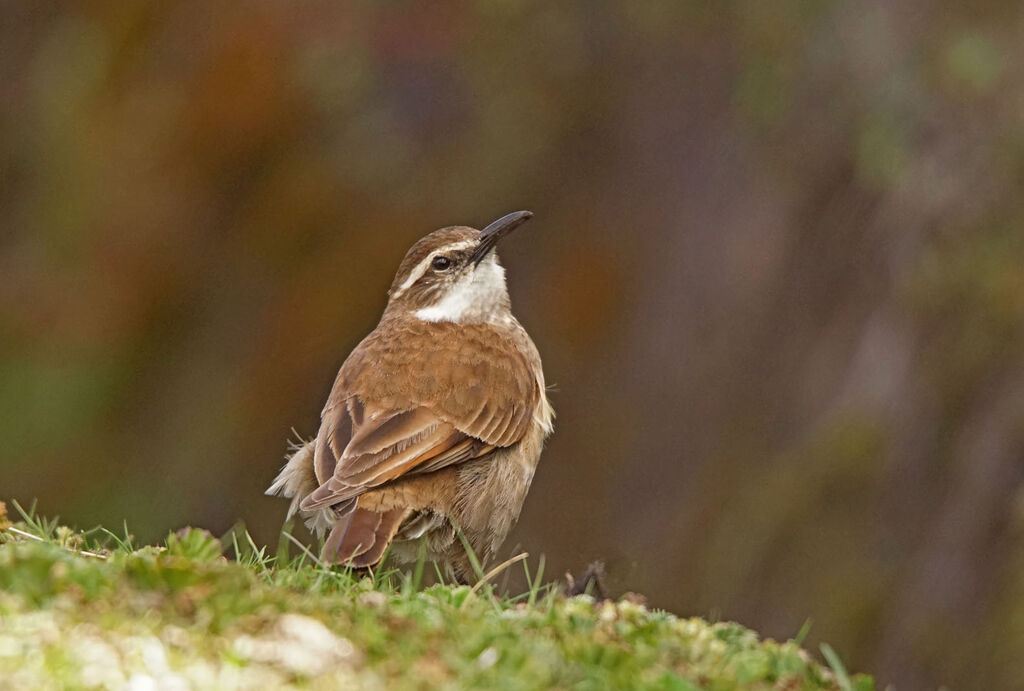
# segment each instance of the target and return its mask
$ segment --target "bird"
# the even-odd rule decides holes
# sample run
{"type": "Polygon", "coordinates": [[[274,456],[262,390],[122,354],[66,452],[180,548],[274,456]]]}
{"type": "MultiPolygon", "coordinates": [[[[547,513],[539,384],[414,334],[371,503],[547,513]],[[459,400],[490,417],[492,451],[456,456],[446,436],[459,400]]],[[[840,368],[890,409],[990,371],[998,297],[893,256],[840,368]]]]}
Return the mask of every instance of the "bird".
{"type": "Polygon", "coordinates": [[[386,554],[401,564],[425,557],[444,565],[449,576],[459,583],[471,582],[475,566],[494,557],[520,514],[554,418],[538,348],[512,312],[505,272],[495,249],[500,242],[534,215],[528,210],[507,214],[480,230],[456,225],[431,232],[411,246],[396,272],[380,322],[346,358],[331,388],[315,438],[292,445],[290,456],[266,493],[292,499],[287,516],[299,515],[317,536],[327,535],[320,557],[324,563],[360,569],[375,568],[386,554]]]}

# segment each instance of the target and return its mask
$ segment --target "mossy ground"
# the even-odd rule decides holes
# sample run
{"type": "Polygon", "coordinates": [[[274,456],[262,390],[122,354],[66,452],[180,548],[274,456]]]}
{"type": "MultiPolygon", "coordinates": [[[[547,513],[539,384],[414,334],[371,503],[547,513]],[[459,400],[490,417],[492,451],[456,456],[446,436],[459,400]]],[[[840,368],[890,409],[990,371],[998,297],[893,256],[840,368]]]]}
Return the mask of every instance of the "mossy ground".
{"type": "Polygon", "coordinates": [[[586,595],[568,598],[532,579],[529,591],[517,597],[496,596],[491,585],[421,587],[422,566],[410,573],[391,572],[365,578],[319,565],[307,552],[291,559],[271,557],[242,537],[227,540],[232,559],[224,558],[222,541],[194,528],[170,536],[163,546],[138,547],[106,531],[76,532],[28,514],[12,526],[0,516],[0,688],[364,688],[609,689],[613,688],[692,689],[873,689],[870,677],[848,677],[829,649],[831,669],[813,660],[796,642],[763,641],[740,625],[679,618],[626,600],[598,602],[586,595]]]}

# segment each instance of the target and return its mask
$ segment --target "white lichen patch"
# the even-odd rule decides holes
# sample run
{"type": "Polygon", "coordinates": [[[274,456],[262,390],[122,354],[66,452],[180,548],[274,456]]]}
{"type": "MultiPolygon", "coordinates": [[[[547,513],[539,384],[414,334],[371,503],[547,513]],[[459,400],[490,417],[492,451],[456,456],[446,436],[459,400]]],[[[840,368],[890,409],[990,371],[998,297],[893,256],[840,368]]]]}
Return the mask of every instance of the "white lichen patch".
{"type": "Polygon", "coordinates": [[[248,662],[269,665],[289,672],[295,676],[313,677],[340,670],[350,670],[358,663],[359,657],[353,645],[345,639],[337,636],[321,623],[309,617],[291,614],[282,616],[269,634],[257,637],[240,635],[232,644],[232,652],[240,659],[248,662]]]}
{"type": "Polygon", "coordinates": [[[336,635],[315,619],[288,613],[270,622],[264,634],[257,636],[242,634],[211,637],[209,632],[194,633],[172,625],[147,630],[140,620],[124,621],[106,629],[91,623],[74,623],[68,613],[58,610],[43,610],[32,612],[7,612],[0,616],[0,689],[84,687],[102,689],[128,689],[132,691],[171,691],[197,689],[293,688],[315,680],[332,688],[363,688],[371,685],[359,670],[361,655],[349,641],[336,635]]]}

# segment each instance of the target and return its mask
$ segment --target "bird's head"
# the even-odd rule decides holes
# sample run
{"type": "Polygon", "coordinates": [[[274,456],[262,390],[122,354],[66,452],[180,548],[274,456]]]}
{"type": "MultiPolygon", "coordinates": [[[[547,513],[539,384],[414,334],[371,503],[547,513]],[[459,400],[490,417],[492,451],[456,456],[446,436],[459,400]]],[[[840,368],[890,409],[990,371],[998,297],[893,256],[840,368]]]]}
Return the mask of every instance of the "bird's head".
{"type": "Polygon", "coordinates": [[[412,246],[401,263],[389,292],[388,314],[405,313],[425,321],[464,323],[478,323],[511,319],[511,308],[505,280],[505,273],[494,250],[500,240],[531,217],[532,212],[520,211],[505,215],[482,230],[459,226],[441,229],[427,235],[412,246]]]}

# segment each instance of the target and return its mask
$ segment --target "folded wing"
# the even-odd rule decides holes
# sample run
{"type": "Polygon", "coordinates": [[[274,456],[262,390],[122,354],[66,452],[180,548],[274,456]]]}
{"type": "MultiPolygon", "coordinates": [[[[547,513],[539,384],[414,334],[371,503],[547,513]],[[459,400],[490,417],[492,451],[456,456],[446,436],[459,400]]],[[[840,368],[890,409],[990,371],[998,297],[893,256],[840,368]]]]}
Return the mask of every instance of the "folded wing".
{"type": "Polygon", "coordinates": [[[420,330],[426,327],[415,321],[377,330],[352,353],[341,370],[323,414],[315,451],[315,464],[320,485],[300,506],[305,511],[341,504],[369,490],[408,475],[430,472],[485,456],[495,448],[512,446],[526,435],[542,393],[524,351],[509,347],[486,326],[432,324],[429,339],[420,330]],[[394,348],[394,340],[401,337],[406,346],[394,348]],[[449,329],[451,333],[438,333],[438,329],[449,329]]]}
{"type": "MultiPolygon", "coordinates": [[[[302,502],[303,511],[311,511],[343,502],[404,475],[435,471],[450,465],[481,457],[493,450],[494,446],[468,436],[451,424],[441,420],[425,406],[400,412],[371,411],[358,425],[353,422],[354,433],[347,446],[338,455],[333,474],[302,502]]],[[[338,452],[328,443],[322,453],[333,454],[338,452]]]]}

